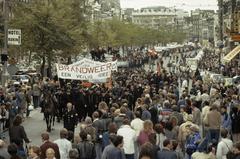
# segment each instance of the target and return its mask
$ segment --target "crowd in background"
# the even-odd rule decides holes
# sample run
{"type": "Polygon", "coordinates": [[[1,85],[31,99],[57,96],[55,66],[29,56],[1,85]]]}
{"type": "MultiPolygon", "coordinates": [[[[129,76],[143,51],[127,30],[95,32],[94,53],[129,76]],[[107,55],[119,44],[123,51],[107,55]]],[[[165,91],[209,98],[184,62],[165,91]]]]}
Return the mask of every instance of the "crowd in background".
{"type": "MultiPolygon", "coordinates": [[[[65,80],[56,81],[52,80],[45,80],[33,85],[33,86],[9,84],[6,93],[1,92],[1,125],[4,129],[9,127],[10,143],[7,149],[4,146],[4,142],[0,139],[0,156],[6,159],[11,158],[23,158],[58,159],[74,158],[79,159],[135,159],[181,159],[185,158],[200,159],[213,159],[240,158],[240,128],[239,124],[240,118],[240,108],[239,89],[237,85],[226,86],[221,83],[210,83],[203,81],[198,70],[193,76],[188,76],[192,81],[191,89],[189,83],[189,79],[179,83],[177,74],[173,72],[169,72],[163,67],[163,63],[159,62],[161,65],[161,69],[157,71],[146,71],[143,66],[139,67],[119,69],[117,72],[113,73],[112,87],[108,87],[103,84],[94,84],[86,85],[80,82],[65,80]],[[42,95],[46,88],[50,88],[57,100],[58,109],[56,116],[65,123],[65,118],[64,113],[69,112],[73,109],[77,115],[77,119],[80,124],[80,134],[74,134],[74,128],[70,130],[66,124],[61,131],[59,139],[55,141],[51,141],[48,133],[44,132],[40,136],[43,142],[42,146],[32,146],[28,148],[28,154],[25,150],[23,142],[30,143],[24,128],[21,124],[23,119],[28,116],[30,111],[29,107],[32,103],[35,108],[41,106],[42,95]]],[[[206,65],[204,68],[211,67],[206,65]]]]}

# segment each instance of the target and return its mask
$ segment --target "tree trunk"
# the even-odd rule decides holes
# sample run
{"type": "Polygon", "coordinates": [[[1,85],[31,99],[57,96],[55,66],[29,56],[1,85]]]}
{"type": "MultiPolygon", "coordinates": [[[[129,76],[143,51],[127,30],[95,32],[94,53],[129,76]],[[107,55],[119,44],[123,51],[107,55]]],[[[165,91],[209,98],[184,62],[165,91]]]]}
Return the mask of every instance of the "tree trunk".
{"type": "Polygon", "coordinates": [[[51,79],[52,79],[52,67],[51,63],[52,61],[52,57],[49,53],[48,59],[48,63],[47,76],[48,77],[51,79]]]}

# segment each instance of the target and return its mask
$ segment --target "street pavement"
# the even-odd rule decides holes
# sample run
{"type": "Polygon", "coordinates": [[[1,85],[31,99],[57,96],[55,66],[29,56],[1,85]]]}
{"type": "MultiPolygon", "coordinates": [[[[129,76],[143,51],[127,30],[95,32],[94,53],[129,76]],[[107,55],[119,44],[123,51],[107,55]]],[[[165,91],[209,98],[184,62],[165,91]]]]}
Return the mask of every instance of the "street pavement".
{"type": "MultiPolygon", "coordinates": [[[[31,141],[30,145],[36,145],[40,146],[42,144],[41,137],[41,133],[46,132],[46,123],[44,119],[43,121],[43,114],[41,113],[39,108],[32,111],[31,112],[29,117],[24,119],[24,121],[22,124],[24,127],[28,137],[31,141]]],[[[50,137],[50,140],[53,141],[59,138],[60,134],[59,136],[60,131],[63,127],[63,125],[62,120],[59,124],[55,119],[55,124],[52,131],[49,133],[50,137]]],[[[5,141],[8,143],[9,142],[9,138],[8,133],[5,133],[5,137],[6,137],[5,141]]],[[[75,130],[75,133],[79,133],[80,127],[79,129],[79,125],[75,130]]]]}

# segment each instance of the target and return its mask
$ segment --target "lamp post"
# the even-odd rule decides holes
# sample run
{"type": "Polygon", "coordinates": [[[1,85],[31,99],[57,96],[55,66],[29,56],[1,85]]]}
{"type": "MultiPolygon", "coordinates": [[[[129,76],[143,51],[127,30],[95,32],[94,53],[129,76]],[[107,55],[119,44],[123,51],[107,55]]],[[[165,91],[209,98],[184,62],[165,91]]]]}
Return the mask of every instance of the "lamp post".
{"type": "Polygon", "coordinates": [[[221,62],[222,50],[224,46],[224,45],[222,41],[218,41],[219,55],[219,60],[218,58],[219,64],[219,74],[221,71],[221,62]]]}
{"type": "Polygon", "coordinates": [[[4,13],[3,11],[4,17],[4,47],[2,57],[3,62],[2,65],[3,63],[2,79],[2,87],[5,88],[5,86],[7,79],[8,75],[7,68],[7,63],[8,47],[8,15],[9,17],[8,12],[8,0],[3,0],[3,7],[4,13]]]}

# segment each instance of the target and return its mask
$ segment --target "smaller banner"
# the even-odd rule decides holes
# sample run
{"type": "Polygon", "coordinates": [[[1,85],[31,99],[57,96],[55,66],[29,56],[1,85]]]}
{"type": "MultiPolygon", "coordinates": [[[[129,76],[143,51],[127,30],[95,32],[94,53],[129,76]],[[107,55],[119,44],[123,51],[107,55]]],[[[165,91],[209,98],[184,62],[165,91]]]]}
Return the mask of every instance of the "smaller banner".
{"type": "Polygon", "coordinates": [[[229,63],[233,58],[239,54],[240,50],[240,45],[236,47],[229,53],[223,58],[224,62],[229,63]]]}
{"type": "Polygon", "coordinates": [[[198,60],[194,58],[186,58],[186,62],[188,66],[189,66],[191,70],[195,71],[197,69],[198,65],[198,60]]]}

